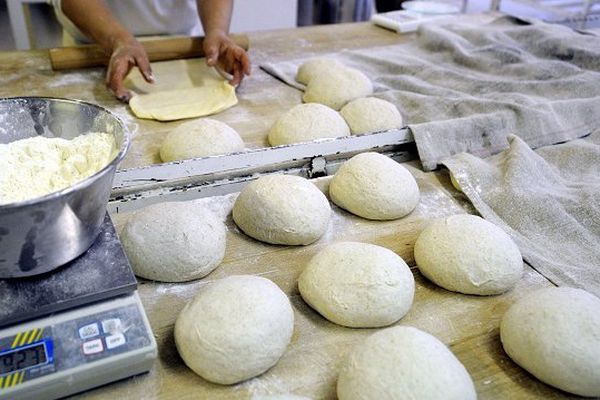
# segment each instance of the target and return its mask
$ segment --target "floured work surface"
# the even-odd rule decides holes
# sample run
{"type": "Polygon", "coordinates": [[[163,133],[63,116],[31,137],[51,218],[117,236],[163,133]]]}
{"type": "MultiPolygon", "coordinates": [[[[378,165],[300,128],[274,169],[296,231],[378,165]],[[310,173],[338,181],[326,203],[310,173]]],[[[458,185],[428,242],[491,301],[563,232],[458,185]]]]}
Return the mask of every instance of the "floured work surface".
{"type": "MultiPolygon", "coordinates": [[[[414,266],[413,246],[418,234],[431,219],[458,213],[472,212],[470,205],[451,185],[447,175],[440,173],[424,173],[409,167],[417,179],[422,197],[415,211],[406,218],[387,222],[369,221],[352,215],[334,206],[332,218],[326,235],[311,246],[278,246],[265,244],[249,238],[239,231],[228,216],[227,250],[223,263],[204,279],[184,284],[163,284],[140,280],[139,291],[159,347],[159,360],[149,374],[122,381],[83,394],[79,398],[94,399],[115,398],[128,399],[248,399],[255,395],[291,393],[317,399],[334,399],[338,370],[345,355],[356,345],[378,329],[350,329],[328,322],[301,299],[297,287],[297,278],[310,258],[329,243],[346,240],[372,243],[389,248],[404,258],[410,266],[416,280],[415,298],[412,308],[398,324],[414,326],[431,333],[447,344],[465,366],[473,378],[480,399],[535,398],[546,399],[563,398],[566,394],[542,383],[513,363],[502,350],[498,328],[502,315],[515,300],[535,289],[552,286],[547,280],[526,265],[523,277],[514,289],[503,295],[486,297],[462,295],[439,288],[422,277],[414,266]],[[291,299],[295,315],[294,332],[291,343],[278,364],[263,375],[237,385],[221,386],[207,382],[187,368],[176,351],[173,336],[173,325],[180,310],[206,283],[234,274],[254,274],[273,280],[291,299]]],[[[197,200],[208,204],[225,215],[232,205],[236,194],[197,200]]],[[[128,215],[114,215],[114,222],[121,228],[128,215]]]]}
{"type": "MultiPolygon", "coordinates": [[[[341,360],[354,345],[376,330],[343,328],[328,322],[309,308],[299,296],[296,280],[308,259],[325,245],[335,240],[356,240],[382,245],[396,251],[411,265],[417,281],[414,306],[399,323],[415,326],[434,334],[451,347],[473,377],[480,398],[563,398],[569,396],[540,382],[514,364],[502,350],[499,340],[498,327],[501,316],[515,299],[535,289],[551,285],[548,281],[528,267],[519,285],[506,295],[490,297],[465,296],[440,289],[422,278],[414,267],[412,248],[417,235],[430,218],[463,212],[467,202],[454,191],[445,175],[416,173],[423,197],[416,211],[404,219],[388,222],[370,222],[335,209],[328,235],[309,247],[289,247],[265,245],[240,234],[229,219],[228,247],[224,263],[205,279],[187,284],[158,284],[142,281],[139,290],[159,346],[159,359],[151,373],[115,383],[79,396],[81,398],[157,399],[250,398],[249,393],[290,392],[320,398],[334,398],[337,369],[341,360]],[[277,366],[258,378],[236,386],[224,387],[210,384],[191,372],[177,355],[173,339],[173,323],[184,305],[205,283],[233,274],[259,274],[273,280],[290,296],[295,310],[295,332],[290,346],[277,366]]],[[[245,79],[238,91],[240,104],[219,114],[217,118],[236,129],[250,148],[265,147],[267,131],[278,116],[300,102],[301,92],[280,82],[258,68],[261,62],[276,62],[320,55],[342,50],[396,44],[414,39],[414,35],[401,35],[364,23],[320,26],[250,34],[253,69],[251,79],[245,79]]],[[[158,151],[163,137],[180,122],[164,123],[133,118],[127,105],[120,103],[105,89],[103,68],[60,72],[52,71],[46,50],[0,53],[0,97],[33,95],[76,98],[97,103],[116,113],[126,124],[133,135],[131,148],[120,168],[139,167],[159,162],[158,151]]],[[[486,15],[459,15],[456,19],[486,22],[486,15]]]]}
{"type": "Polygon", "coordinates": [[[198,59],[176,60],[152,63],[152,68],[155,81],[152,85],[146,82],[137,68],[132,70],[125,82],[126,86],[135,93],[129,104],[133,114],[139,118],[169,121],[206,116],[222,112],[238,103],[234,88],[212,68],[207,67],[205,58],[198,59]]]}
{"type": "MultiPolygon", "coordinates": [[[[254,149],[268,147],[267,136],[269,130],[277,118],[295,105],[301,103],[300,92],[282,83],[258,68],[259,64],[268,61],[280,61],[297,58],[300,53],[307,56],[345,49],[363,48],[412,40],[410,35],[403,36],[367,23],[351,23],[251,33],[248,35],[252,44],[249,53],[252,63],[252,74],[243,81],[236,91],[239,103],[235,106],[210,117],[228,124],[240,134],[247,148],[254,149]]],[[[16,52],[0,52],[0,97],[29,96],[44,96],[79,99],[93,102],[107,108],[123,120],[132,135],[130,149],[120,165],[121,169],[147,166],[161,162],[159,155],[160,145],[168,133],[184,121],[164,122],[134,118],[128,105],[120,102],[105,87],[105,68],[93,68],[65,71],[52,71],[47,51],[33,50],[16,52]]],[[[173,79],[177,78],[175,73],[170,73],[173,79]]]]}

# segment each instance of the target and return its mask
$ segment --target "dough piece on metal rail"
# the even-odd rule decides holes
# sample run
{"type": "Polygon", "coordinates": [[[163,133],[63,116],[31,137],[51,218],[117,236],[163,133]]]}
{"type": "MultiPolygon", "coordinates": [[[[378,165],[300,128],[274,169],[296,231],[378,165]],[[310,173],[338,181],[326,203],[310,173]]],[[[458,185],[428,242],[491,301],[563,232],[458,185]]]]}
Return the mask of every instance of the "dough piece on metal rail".
{"type": "Polygon", "coordinates": [[[307,245],[316,241],[326,232],[331,214],[331,208],[325,195],[310,181],[298,176],[275,174],[262,177],[248,184],[240,193],[234,205],[232,215],[237,226],[249,236],[261,241],[273,244],[296,245],[307,245]]]}
{"type": "Polygon", "coordinates": [[[348,103],[341,109],[340,113],[347,123],[351,130],[352,134],[360,134],[378,132],[393,129],[398,129],[403,127],[403,120],[401,115],[395,105],[385,100],[373,97],[365,97],[356,99],[348,103]]]}
{"type": "Polygon", "coordinates": [[[349,102],[355,99],[368,96],[373,93],[373,86],[369,78],[362,72],[353,68],[345,67],[327,70],[311,79],[308,83],[303,98],[304,103],[320,103],[330,107],[335,110],[339,110],[349,102]]]}
{"type": "Polygon", "coordinates": [[[413,211],[419,202],[420,195],[418,186],[413,176],[405,167],[388,157],[374,152],[367,152],[356,155],[342,165],[335,174],[330,183],[329,190],[330,197],[335,204],[358,216],[375,220],[391,220],[403,217],[413,211]]]}
{"type": "Polygon", "coordinates": [[[212,68],[206,66],[205,59],[178,60],[153,63],[152,66],[155,83],[151,84],[146,82],[137,69],[132,70],[125,83],[127,87],[135,93],[129,104],[132,111],[138,118],[168,121],[212,115],[225,110],[237,104],[237,99],[234,88],[212,68]]]}
{"type": "Polygon", "coordinates": [[[244,142],[236,131],[223,122],[208,118],[202,118],[185,122],[170,131],[160,147],[160,156],[163,162],[203,157],[226,154],[237,152],[244,150],[244,142]]]}
{"type": "Polygon", "coordinates": [[[319,75],[329,70],[333,69],[337,69],[344,68],[344,64],[334,58],[326,57],[321,58],[315,58],[308,60],[301,65],[298,69],[296,77],[296,81],[303,84],[307,85],[310,80],[319,75]]]}
{"type": "Polygon", "coordinates": [[[334,110],[321,104],[313,103],[301,104],[294,107],[281,116],[275,123],[268,134],[268,139],[271,146],[276,146],[310,141],[322,138],[333,138],[346,136],[350,136],[350,129],[340,114],[334,110]]]}

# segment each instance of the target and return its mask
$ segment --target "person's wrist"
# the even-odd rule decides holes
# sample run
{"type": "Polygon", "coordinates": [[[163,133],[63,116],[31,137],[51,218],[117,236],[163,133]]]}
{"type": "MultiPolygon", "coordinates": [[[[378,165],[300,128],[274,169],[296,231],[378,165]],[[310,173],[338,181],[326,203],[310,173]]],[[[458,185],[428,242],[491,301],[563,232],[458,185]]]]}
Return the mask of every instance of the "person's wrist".
{"type": "Polygon", "coordinates": [[[212,37],[216,38],[220,37],[224,38],[228,37],[227,33],[225,30],[221,29],[218,29],[214,28],[216,29],[211,29],[205,32],[205,36],[208,37],[212,37]]]}
{"type": "Polygon", "coordinates": [[[112,54],[117,49],[125,46],[137,44],[135,37],[128,32],[116,32],[108,38],[106,49],[112,54]]]}

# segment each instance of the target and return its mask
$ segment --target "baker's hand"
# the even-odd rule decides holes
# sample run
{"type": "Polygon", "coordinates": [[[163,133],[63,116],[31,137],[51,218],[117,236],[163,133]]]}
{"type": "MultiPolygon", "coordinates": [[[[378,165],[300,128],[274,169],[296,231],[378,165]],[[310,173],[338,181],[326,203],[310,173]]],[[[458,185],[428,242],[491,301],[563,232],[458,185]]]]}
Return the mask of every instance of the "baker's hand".
{"type": "Polygon", "coordinates": [[[233,76],[229,83],[234,86],[239,85],[244,76],[250,76],[250,61],[248,56],[244,49],[239,46],[232,40],[228,36],[224,31],[215,31],[206,33],[203,45],[204,52],[207,60],[207,65],[216,67],[233,76]]]}
{"type": "Polygon", "coordinates": [[[109,63],[106,78],[106,85],[118,99],[124,102],[128,102],[132,95],[124,86],[124,80],[133,67],[137,66],[145,80],[150,83],[154,82],[149,60],[144,48],[135,38],[131,37],[126,39],[115,42],[109,63]]]}

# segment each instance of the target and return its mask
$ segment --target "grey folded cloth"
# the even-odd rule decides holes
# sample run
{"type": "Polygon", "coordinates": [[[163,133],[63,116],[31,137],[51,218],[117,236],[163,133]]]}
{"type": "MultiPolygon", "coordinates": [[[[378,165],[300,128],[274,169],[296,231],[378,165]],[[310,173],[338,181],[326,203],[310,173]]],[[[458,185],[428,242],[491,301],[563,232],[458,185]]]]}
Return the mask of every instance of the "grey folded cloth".
{"type": "Polygon", "coordinates": [[[515,136],[509,136],[509,148],[485,160],[466,153],[456,155],[442,162],[450,170],[461,189],[484,218],[503,228],[517,243],[525,260],[543,275],[555,284],[582,288],[600,297],[600,129],[586,138],[531,150],[524,141],[515,136]]]}
{"type": "MultiPolygon", "coordinates": [[[[426,24],[419,27],[416,40],[408,43],[342,52],[328,55],[362,71],[375,82],[376,96],[392,102],[398,107],[414,136],[424,170],[434,169],[442,159],[454,154],[465,152],[481,156],[494,154],[508,147],[507,136],[513,132],[534,148],[577,138],[588,134],[600,125],[600,39],[595,36],[578,33],[562,26],[543,23],[527,24],[510,17],[502,17],[487,25],[473,25],[461,23],[444,25],[426,24]]],[[[294,79],[298,66],[307,59],[298,59],[292,61],[262,65],[263,69],[292,86],[303,89],[294,79]]]]}

